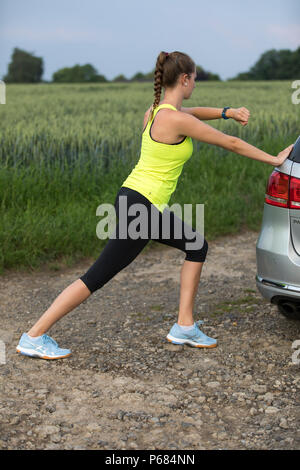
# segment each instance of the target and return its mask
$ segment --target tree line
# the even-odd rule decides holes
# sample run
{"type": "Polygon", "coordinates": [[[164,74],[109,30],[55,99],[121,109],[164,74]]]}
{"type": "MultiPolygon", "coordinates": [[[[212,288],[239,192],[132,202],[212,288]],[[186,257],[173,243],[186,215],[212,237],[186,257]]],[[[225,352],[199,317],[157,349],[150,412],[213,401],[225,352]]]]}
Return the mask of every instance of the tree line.
{"type": "Polygon", "coordinates": [[[269,50],[263,53],[255,64],[246,72],[239,73],[237,76],[228,80],[273,80],[296,79],[300,79],[300,46],[294,51],[287,49],[278,50],[274,49],[269,50]]]}
{"type": "MultiPolygon", "coordinates": [[[[243,72],[227,80],[270,80],[293,79],[300,78],[300,46],[294,51],[287,49],[278,50],[274,49],[269,50],[263,53],[255,64],[247,72],[243,72]]],[[[81,65],[77,64],[72,67],[65,67],[60,69],[53,73],[51,83],[96,83],[103,82],[145,82],[154,80],[154,69],[148,73],[137,72],[133,77],[127,78],[122,74],[116,76],[113,80],[109,80],[103,75],[99,73],[93,65],[89,64],[81,65]]],[[[8,73],[1,79],[8,83],[47,83],[49,82],[41,79],[44,72],[44,65],[42,57],[36,57],[31,53],[18,48],[14,48],[10,62],[8,66],[8,73]]],[[[221,80],[218,74],[215,74],[205,70],[200,65],[196,65],[197,76],[195,81],[217,80],[221,80]]]]}

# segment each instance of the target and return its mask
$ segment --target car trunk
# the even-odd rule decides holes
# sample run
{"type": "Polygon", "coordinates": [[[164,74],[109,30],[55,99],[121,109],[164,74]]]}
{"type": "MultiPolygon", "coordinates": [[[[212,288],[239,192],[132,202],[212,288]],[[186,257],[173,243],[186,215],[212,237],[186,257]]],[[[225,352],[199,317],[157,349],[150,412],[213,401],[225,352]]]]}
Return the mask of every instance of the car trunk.
{"type": "MultiPolygon", "coordinates": [[[[296,204],[299,205],[299,209],[293,208],[289,209],[290,214],[291,234],[292,242],[295,250],[300,256],[300,207],[299,203],[296,204]]],[[[300,187],[299,183],[300,179],[300,135],[295,143],[292,153],[288,158],[293,162],[290,175],[291,180],[290,181],[290,185],[295,177],[298,179],[296,191],[298,196],[297,198],[299,201],[300,191],[300,187]]]]}

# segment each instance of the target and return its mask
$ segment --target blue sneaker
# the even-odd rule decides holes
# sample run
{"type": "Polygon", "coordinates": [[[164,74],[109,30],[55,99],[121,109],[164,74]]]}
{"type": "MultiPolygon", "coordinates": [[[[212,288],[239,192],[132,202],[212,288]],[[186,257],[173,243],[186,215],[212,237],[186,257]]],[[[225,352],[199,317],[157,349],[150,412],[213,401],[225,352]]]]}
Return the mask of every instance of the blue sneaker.
{"type": "Polygon", "coordinates": [[[16,348],[17,352],[27,356],[36,357],[44,359],[56,359],[63,358],[67,357],[71,355],[71,351],[68,349],[63,349],[59,348],[57,343],[52,338],[45,334],[43,334],[40,338],[36,340],[32,340],[27,334],[28,333],[23,333],[21,337],[18,345],[16,348]]]}
{"type": "Polygon", "coordinates": [[[204,334],[199,328],[197,323],[195,323],[194,328],[188,331],[183,331],[176,322],[172,327],[169,333],[166,338],[170,342],[174,344],[188,344],[194,347],[205,348],[212,348],[217,346],[217,340],[209,337],[204,334]]]}

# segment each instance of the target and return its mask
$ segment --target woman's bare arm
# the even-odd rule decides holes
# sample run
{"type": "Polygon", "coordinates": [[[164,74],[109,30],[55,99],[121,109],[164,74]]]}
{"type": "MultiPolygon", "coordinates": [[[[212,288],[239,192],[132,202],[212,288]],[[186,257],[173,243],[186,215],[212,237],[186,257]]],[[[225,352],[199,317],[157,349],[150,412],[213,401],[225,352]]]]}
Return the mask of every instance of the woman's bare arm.
{"type": "MultiPolygon", "coordinates": [[[[200,120],[209,120],[218,119],[222,118],[222,114],[223,108],[201,107],[183,108],[183,107],[179,110],[193,116],[200,120]]],[[[238,108],[230,108],[226,110],[226,117],[231,118],[240,123],[241,125],[246,126],[250,117],[250,111],[244,107],[238,108]]]]}
{"type": "Polygon", "coordinates": [[[248,143],[237,137],[228,135],[201,121],[188,113],[181,112],[177,112],[171,114],[172,120],[172,124],[176,129],[177,134],[189,136],[199,141],[219,146],[225,149],[243,156],[276,166],[281,165],[287,157],[292,149],[293,145],[289,146],[285,151],[280,152],[277,157],[269,154],[248,143]]]}
{"type": "MultiPolygon", "coordinates": [[[[222,114],[223,108],[203,107],[197,107],[185,108],[181,107],[180,111],[190,114],[198,119],[203,120],[207,120],[218,119],[222,117],[222,114]]],[[[227,117],[232,117],[232,111],[233,110],[229,109],[225,112],[227,117]]]]}

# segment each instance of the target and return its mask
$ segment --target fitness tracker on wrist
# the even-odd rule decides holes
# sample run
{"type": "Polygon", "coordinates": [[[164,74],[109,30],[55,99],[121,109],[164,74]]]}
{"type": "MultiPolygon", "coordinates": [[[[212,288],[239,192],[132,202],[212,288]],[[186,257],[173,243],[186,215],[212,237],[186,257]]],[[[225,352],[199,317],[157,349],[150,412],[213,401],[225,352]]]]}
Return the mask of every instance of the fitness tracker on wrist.
{"type": "Polygon", "coordinates": [[[224,107],[223,111],[222,112],[222,118],[225,119],[229,119],[229,117],[226,117],[225,112],[226,114],[226,110],[231,108],[229,105],[228,107],[224,107]]]}

